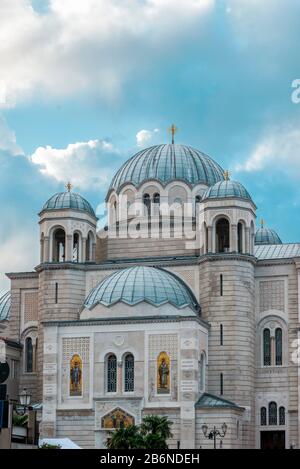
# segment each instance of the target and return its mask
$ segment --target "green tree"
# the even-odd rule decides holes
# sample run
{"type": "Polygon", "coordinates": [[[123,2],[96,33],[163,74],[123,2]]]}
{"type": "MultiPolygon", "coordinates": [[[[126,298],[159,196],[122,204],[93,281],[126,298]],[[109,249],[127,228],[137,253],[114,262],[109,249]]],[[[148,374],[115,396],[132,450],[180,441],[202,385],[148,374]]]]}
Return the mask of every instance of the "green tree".
{"type": "Polygon", "coordinates": [[[107,441],[107,445],[108,449],[134,449],[143,448],[143,439],[139,430],[139,426],[131,425],[127,427],[123,427],[118,429],[113,432],[109,432],[109,437],[107,441]]]}
{"type": "Polygon", "coordinates": [[[109,437],[107,443],[107,447],[110,449],[168,449],[167,440],[172,437],[171,428],[172,422],[167,417],[153,416],[146,416],[140,426],[131,425],[127,427],[123,427],[109,433],[109,437]]]}
{"type": "Polygon", "coordinates": [[[171,432],[171,427],[172,423],[167,417],[163,417],[154,415],[146,416],[143,420],[140,430],[144,440],[144,447],[147,449],[168,449],[167,440],[173,436],[171,432]]]}

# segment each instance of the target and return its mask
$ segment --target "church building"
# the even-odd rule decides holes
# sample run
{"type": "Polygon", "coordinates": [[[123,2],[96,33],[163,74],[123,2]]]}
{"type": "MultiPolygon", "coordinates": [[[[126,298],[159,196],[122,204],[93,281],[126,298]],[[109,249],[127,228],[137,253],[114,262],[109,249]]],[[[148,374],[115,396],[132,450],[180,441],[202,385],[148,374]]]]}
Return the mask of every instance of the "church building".
{"type": "Polygon", "coordinates": [[[68,185],[66,191],[52,195],[39,212],[40,262],[31,272],[7,272],[12,287],[0,300],[0,336],[4,338],[10,370],[7,393],[14,399],[25,387],[41,410],[40,437],[59,438],[68,437],[83,448],[106,448],[108,432],[120,427],[140,423],[145,415],[167,416],[173,424],[169,448],[214,448],[208,432],[215,426],[223,436],[217,438],[217,448],[300,448],[299,384],[300,379],[297,356],[300,315],[300,244],[283,243],[276,232],[262,223],[256,229],[256,204],[242,183],[231,180],[228,172],[206,154],[189,146],[173,143],[153,146],[140,151],[123,164],[112,179],[106,198],[107,210],[107,226],[98,230],[96,216],[91,204],[68,185]]]}

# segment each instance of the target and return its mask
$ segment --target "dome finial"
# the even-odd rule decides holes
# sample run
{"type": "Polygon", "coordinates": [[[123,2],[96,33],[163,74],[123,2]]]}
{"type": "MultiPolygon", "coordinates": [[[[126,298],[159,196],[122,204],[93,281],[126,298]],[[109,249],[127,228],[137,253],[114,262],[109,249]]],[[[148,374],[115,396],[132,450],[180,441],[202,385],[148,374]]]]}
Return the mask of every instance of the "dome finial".
{"type": "Polygon", "coordinates": [[[73,187],[71,183],[72,182],[68,182],[65,187],[66,187],[67,191],[70,192],[71,192],[71,191],[73,187]]]}
{"type": "Polygon", "coordinates": [[[168,129],[169,131],[172,135],[172,144],[174,144],[174,137],[176,132],[177,134],[178,129],[175,124],[172,124],[170,128],[168,129]]]}
{"type": "Polygon", "coordinates": [[[261,228],[263,228],[265,224],[265,223],[264,219],[261,219],[260,222],[261,228]]]}
{"type": "Polygon", "coordinates": [[[227,169],[224,173],[224,177],[226,181],[230,180],[230,174],[228,170],[227,169]]]}

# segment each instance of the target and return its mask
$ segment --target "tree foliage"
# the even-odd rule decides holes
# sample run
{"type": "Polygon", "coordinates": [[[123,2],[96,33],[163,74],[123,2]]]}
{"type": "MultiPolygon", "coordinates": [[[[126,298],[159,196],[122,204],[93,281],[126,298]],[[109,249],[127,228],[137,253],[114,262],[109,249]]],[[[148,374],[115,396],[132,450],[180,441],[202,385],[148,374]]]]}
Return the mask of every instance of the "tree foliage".
{"type": "Polygon", "coordinates": [[[133,425],[117,429],[113,432],[109,432],[109,437],[107,441],[107,447],[110,449],[168,449],[167,440],[172,437],[171,428],[172,422],[167,417],[163,417],[154,415],[152,416],[146,416],[140,426],[133,425]]]}

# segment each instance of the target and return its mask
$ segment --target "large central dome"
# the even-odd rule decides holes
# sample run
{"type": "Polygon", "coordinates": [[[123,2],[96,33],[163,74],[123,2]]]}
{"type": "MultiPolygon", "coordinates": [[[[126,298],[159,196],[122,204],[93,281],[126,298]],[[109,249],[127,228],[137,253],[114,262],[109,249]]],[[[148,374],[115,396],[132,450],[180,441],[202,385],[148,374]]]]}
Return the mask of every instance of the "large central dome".
{"type": "Polygon", "coordinates": [[[177,144],[161,144],[140,151],[123,164],[114,177],[110,186],[109,192],[114,189],[117,193],[125,184],[132,183],[136,188],[144,182],[148,180],[156,180],[165,185],[170,182],[176,180],[180,180],[192,185],[203,183],[210,186],[221,180],[224,180],[224,171],[215,161],[205,154],[189,146],[177,144]]]}

